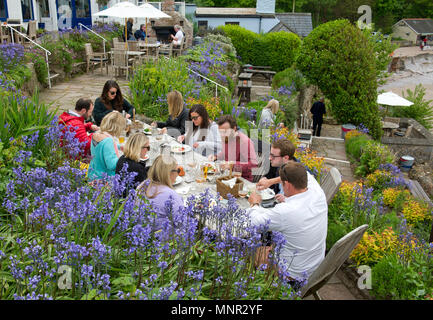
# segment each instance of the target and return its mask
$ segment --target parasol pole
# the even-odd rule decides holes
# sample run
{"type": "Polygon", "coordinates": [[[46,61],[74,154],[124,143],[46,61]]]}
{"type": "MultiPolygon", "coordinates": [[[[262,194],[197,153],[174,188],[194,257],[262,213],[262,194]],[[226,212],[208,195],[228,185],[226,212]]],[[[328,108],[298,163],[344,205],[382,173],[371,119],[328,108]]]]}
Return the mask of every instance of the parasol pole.
{"type": "MultiPolygon", "coordinates": [[[[147,46],[148,41],[147,43],[148,34],[147,32],[148,32],[147,28],[148,22],[147,18],[148,19],[146,16],[146,31],[145,42],[147,58],[147,62],[149,59],[148,57],[149,49],[147,46]]],[[[147,0],[146,0],[146,4],[147,2],[147,0]]]]}
{"type": "Polygon", "coordinates": [[[125,50],[127,50],[127,43],[128,39],[127,32],[127,19],[125,16],[125,50]]]}

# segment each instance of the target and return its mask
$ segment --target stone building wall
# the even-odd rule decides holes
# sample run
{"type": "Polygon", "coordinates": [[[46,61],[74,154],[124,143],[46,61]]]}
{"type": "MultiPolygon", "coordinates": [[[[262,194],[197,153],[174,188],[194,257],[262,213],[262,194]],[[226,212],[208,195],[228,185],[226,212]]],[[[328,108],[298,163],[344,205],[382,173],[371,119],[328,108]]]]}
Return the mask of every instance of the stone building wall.
{"type": "MultiPolygon", "coordinates": [[[[171,16],[171,18],[150,19],[151,24],[153,23],[154,26],[173,26],[177,24],[181,26],[185,35],[186,47],[192,46],[193,36],[193,24],[178,12],[175,11],[175,2],[172,0],[166,0],[162,2],[162,11],[167,14],[171,16]]],[[[156,37],[156,31],[151,27],[148,33],[150,37],[156,37]]]]}

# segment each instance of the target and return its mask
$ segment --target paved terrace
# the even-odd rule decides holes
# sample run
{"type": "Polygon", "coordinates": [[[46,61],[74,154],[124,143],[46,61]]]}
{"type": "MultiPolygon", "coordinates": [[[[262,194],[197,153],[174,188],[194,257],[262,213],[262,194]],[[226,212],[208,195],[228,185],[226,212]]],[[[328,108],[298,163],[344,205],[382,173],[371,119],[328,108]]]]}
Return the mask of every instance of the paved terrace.
{"type": "MultiPolygon", "coordinates": [[[[101,94],[103,86],[107,80],[113,79],[117,81],[124,95],[129,95],[128,81],[124,79],[114,79],[102,73],[98,69],[93,73],[77,76],[67,81],[53,85],[52,89],[46,89],[40,93],[40,102],[52,104],[53,108],[59,107],[58,114],[69,109],[73,109],[77,100],[82,97],[87,97],[94,100],[101,94]]],[[[313,137],[312,149],[316,151],[317,155],[325,158],[325,162],[328,167],[333,166],[337,167],[343,176],[343,180],[353,181],[354,179],[350,165],[347,160],[344,145],[344,141],[341,137],[341,126],[337,125],[328,125],[324,124],[322,127],[322,137],[313,137]]],[[[325,300],[353,300],[364,299],[353,289],[354,285],[340,269],[335,276],[319,291],[320,296],[325,300]]],[[[269,88],[260,88],[260,93],[254,96],[264,96],[269,92],[269,88]]],[[[310,297],[306,299],[312,299],[312,295],[310,297]]]]}

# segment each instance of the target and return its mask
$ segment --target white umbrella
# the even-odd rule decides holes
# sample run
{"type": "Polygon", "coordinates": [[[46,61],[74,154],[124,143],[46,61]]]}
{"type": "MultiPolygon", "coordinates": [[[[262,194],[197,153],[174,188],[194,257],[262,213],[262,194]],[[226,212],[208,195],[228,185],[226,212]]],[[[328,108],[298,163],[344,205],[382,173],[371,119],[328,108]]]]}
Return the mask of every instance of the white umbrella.
{"type": "Polygon", "coordinates": [[[127,26],[126,19],[129,18],[145,18],[147,13],[145,9],[135,5],[135,4],[125,1],[127,2],[123,2],[117,3],[109,8],[93,14],[93,16],[104,16],[121,18],[125,18],[125,47],[127,44],[127,29],[126,31],[127,26]]]}
{"type": "MultiPolygon", "coordinates": [[[[145,9],[147,13],[146,18],[146,36],[145,41],[146,39],[146,46],[147,44],[147,19],[150,18],[154,19],[165,18],[171,18],[171,16],[163,12],[156,8],[152,5],[146,2],[141,5],[138,7],[145,9]]],[[[147,55],[149,50],[150,49],[147,49],[147,55]]]]}
{"type": "Polygon", "coordinates": [[[377,102],[378,104],[394,106],[410,106],[414,103],[392,92],[386,92],[381,94],[377,96],[377,102]]]}
{"type": "Polygon", "coordinates": [[[139,6],[139,7],[144,9],[146,12],[146,18],[153,18],[157,19],[162,18],[171,18],[171,16],[170,16],[156,8],[152,5],[146,2],[146,3],[143,4],[139,6]]]}

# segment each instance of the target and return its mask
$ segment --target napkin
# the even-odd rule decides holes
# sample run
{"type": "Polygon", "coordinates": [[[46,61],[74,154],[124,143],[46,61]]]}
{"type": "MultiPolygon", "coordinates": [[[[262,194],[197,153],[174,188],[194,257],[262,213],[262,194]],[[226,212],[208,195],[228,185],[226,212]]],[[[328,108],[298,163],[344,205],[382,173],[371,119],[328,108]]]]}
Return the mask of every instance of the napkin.
{"type": "Polygon", "coordinates": [[[231,188],[233,188],[236,182],[237,178],[236,177],[228,180],[222,180],[222,184],[223,183],[231,188]]]}

